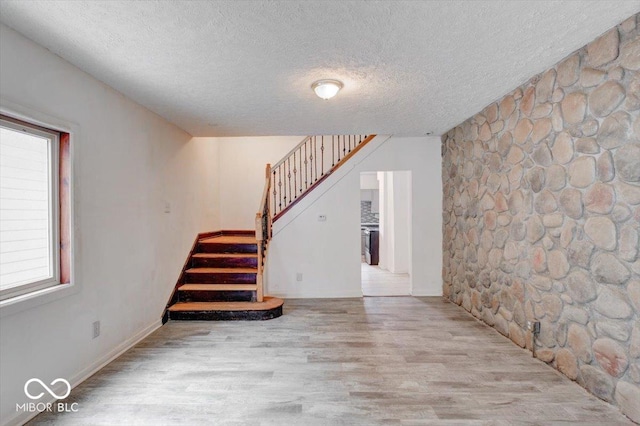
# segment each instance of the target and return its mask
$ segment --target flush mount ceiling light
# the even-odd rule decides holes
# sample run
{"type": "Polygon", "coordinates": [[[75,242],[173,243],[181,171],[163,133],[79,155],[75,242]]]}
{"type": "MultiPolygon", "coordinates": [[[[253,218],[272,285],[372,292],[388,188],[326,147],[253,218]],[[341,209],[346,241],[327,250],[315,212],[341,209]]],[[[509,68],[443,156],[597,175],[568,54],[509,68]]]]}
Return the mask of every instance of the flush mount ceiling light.
{"type": "Polygon", "coordinates": [[[337,80],[325,79],[323,80],[319,80],[315,82],[311,86],[317,96],[323,99],[327,100],[335,96],[343,86],[343,83],[337,80]]]}

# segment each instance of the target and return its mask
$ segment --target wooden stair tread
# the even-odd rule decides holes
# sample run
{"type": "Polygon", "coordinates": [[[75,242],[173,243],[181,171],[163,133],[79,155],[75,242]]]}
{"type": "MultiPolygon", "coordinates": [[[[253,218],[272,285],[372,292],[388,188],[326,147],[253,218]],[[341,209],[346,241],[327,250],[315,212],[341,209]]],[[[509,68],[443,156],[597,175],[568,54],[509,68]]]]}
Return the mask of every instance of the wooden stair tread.
{"type": "Polygon", "coordinates": [[[257,253],[196,253],[192,255],[192,257],[203,258],[256,258],[258,257],[257,253]]]}
{"type": "Polygon", "coordinates": [[[179,302],[169,307],[168,310],[172,312],[199,311],[253,311],[270,310],[278,307],[283,304],[283,300],[275,297],[265,297],[263,302],[179,302]]]}
{"type": "Polygon", "coordinates": [[[257,284],[184,284],[177,289],[180,291],[257,291],[257,284]]]}
{"type": "Polygon", "coordinates": [[[210,243],[233,244],[257,244],[256,236],[231,235],[224,235],[220,236],[209,237],[199,240],[200,243],[210,243]]]}
{"type": "Polygon", "coordinates": [[[187,273],[217,273],[221,274],[228,273],[234,274],[251,273],[257,273],[257,268],[224,268],[202,267],[197,267],[195,268],[191,268],[186,270],[187,273]]]}

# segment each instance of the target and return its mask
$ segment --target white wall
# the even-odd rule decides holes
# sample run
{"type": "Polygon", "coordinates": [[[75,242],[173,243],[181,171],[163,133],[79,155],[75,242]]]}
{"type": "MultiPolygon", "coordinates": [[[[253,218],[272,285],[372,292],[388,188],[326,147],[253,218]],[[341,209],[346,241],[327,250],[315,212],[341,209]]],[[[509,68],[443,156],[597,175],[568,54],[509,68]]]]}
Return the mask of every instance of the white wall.
{"type": "Polygon", "coordinates": [[[380,260],[379,265],[381,269],[385,269],[393,273],[410,273],[411,236],[410,232],[411,216],[411,171],[390,171],[386,172],[378,172],[379,180],[381,184],[379,189],[382,206],[380,220],[380,260]]]}
{"type": "Polygon", "coordinates": [[[393,174],[393,192],[394,218],[393,222],[394,234],[394,245],[393,249],[394,265],[389,271],[395,273],[406,273],[410,272],[410,253],[411,237],[410,233],[411,215],[411,171],[396,171],[391,173],[393,174]]]}
{"type": "Polygon", "coordinates": [[[73,164],[74,227],[73,290],[62,297],[32,300],[26,304],[0,308],[0,423],[6,424],[19,422],[14,404],[27,402],[22,387],[29,378],[37,377],[48,383],[59,377],[69,379],[74,384],[123,349],[159,326],[162,312],[196,233],[219,228],[214,201],[217,178],[216,145],[192,138],[188,134],[5,26],[0,24],[0,98],[3,110],[17,112],[72,132],[73,164]],[[92,321],[101,320],[101,336],[92,340],[92,321]],[[171,213],[164,213],[165,203],[171,203],[171,213]]]}
{"type": "Polygon", "coordinates": [[[377,172],[362,172],[360,175],[360,190],[377,190],[379,187],[377,172]]]}
{"type": "Polygon", "coordinates": [[[382,269],[388,270],[391,259],[393,239],[392,230],[390,225],[393,219],[393,208],[392,204],[393,200],[390,196],[391,192],[389,188],[392,184],[392,176],[390,172],[378,171],[377,176],[379,184],[379,202],[380,206],[379,223],[379,261],[378,266],[382,269]]]}
{"type": "Polygon", "coordinates": [[[268,259],[267,294],[286,297],[361,297],[359,205],[360,171],[401,170],[411,171],[411,189],[413,204],[411,215],[412,238],[411,242],[413,295],[442,295],[441,276],[441,176],[440,139],[436,137],[403,138],[378,136],[347,163],[274,224],[274,237],[270,245],[268,259]],[[299,272],[303,274],[303,280],[298,282],[295,275],[299,272]],[[327,220],[323,222],[318,221],[318,215],[326,215],[327,220]]]}
{"type": "Polygon", "coordinates": [[[255,215],[258,210],[265,183],[265,167],[267,163],[274,164],[278,161],[302,140],[305,136],[280,136],[276,137],[246,137],[212,138],[219,146],[220,174],[223,180],[220,189],[219,200],[221,221],[220,225],[221,229],[230,229],[234,230],[251,229],[255,227],[255,215]]]}

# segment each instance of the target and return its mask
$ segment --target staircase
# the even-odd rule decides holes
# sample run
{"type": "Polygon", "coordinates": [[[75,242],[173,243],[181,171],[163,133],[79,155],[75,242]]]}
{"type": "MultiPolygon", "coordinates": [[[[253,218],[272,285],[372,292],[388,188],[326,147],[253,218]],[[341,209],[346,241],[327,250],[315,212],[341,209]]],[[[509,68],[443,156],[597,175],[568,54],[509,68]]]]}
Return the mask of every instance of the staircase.
{"type": "Polygon", "coordinates": [[[197,239],[179,280],[179,284],[167,309],[166,320],[265,320],[281,316],[283,301],[277,298],[261,296],[258,281],[258,242],[255,236],[255,231],[222,231],[212,234],[202,234],[197,239]]]}
{"type": "Polygon", "coordinates": [[[376,135],[339,135],[335,136],[307,136],[272,168],[268,163],[265,172],[265,183],[259,209],[255,219],[255,230],[245,231],[221,231],[199,234],[189,255],[163,315],[163,323],[169,320],[265,320],[282,316],[283,300],[263,295],[263,281],[267,250],[272,231],[272,222],[280,218],[323,181],[373,139],[376,135]]]}

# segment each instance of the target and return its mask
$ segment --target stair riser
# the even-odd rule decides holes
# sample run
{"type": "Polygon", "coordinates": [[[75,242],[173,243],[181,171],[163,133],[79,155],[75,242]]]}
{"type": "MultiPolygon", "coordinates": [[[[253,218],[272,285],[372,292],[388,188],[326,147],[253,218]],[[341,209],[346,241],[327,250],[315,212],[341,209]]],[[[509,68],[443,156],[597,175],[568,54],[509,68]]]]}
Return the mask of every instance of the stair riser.
{"type": "Polygon", "coordinates": [[[191,273],[187,272],[185,275],[186,283],[216,284],[256,284],[257,273],[191,273]]]}
{"type": "Polygon", "coordinates": [[[252,311],[191,311],[169,312],[169,318],[172,320],[199,320],[218,321],[247,320],[267,320],[279,317],[282,315],[282,306],[270,310],[252,311]]]}
{"type": "Polygon", "coordinates": [[[196,268],[201,267],[226,268],[232,268],[236,267],[245,268],[257,268],[257,258],[204,258],[192,257],[192,267],[196,268]]]}
{"type": "Polygon", "coordinates": [[[188,290],[184,291],[179,291],[179,302],[200,302],[223,301],[255,301],[255,291],[193,291],[188,290]]]}
{"type": "Polygon", "coordinates": [[[257,245],[255,244],[222,243],[206,243],[200,242],[198,248],[198,252],[207,253],[257,253],[257,245]]]}

